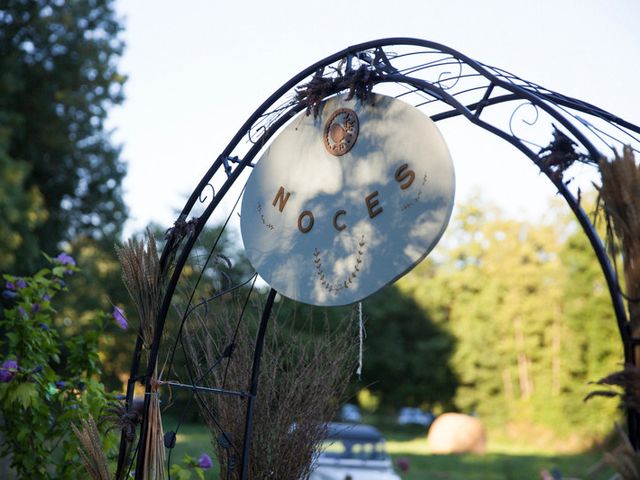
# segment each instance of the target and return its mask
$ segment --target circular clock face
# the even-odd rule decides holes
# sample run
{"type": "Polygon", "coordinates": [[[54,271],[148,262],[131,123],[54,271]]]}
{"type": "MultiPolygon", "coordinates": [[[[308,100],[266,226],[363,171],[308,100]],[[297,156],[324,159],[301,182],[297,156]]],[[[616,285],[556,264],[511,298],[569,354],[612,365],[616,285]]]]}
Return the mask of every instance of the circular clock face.
{"type": "Polygon", "coordinates": [[[247,182],[242,202],[241,229],[246,254],[259,275],[282,295],[304,303],[327,306],[350,304],[363,299],[404,275],[422,260],[436,244],[447,226],[453,205],[455,180],[453,167],[447,147],[434,122],[419,110],[399,100],[377,94],[366,104],[339,94],[321,103],[318,117],[301,113],[281,131],[258,161],[247,182]]]}
{"type": "Polygon", "coordinates": [[[341,156],[349,152],[355,144],[359,131],[359,121],[356,112],[347,108],[341,108],[332,113],[325,123],[323,139],[325,147],[329,153],[335,156],[341,156]]]}

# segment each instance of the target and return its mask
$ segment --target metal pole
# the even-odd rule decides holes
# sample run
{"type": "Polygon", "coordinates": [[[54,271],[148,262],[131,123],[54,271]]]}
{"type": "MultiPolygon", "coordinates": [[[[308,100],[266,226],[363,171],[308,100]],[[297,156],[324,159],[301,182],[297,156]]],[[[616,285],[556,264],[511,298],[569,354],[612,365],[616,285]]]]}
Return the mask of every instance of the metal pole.
{"type": "Polygon", "coordinates": [[[247,480],[249,463],[249,459],[253,427],[253,417],[257,392],[260,366],[265,334],[267,325],[277,291],[271,289],[268,296],[263,312],[256,340],[250,386],[249,391],[250,395],[247,405],[245,424],[245,429],[243,442],[242,459],[240,474],[240,480],[247,480]]]}
{"type": "MultiPolygon", "coordinates": [[[[138,373],[142,348],[142,334],[139,332],[136,342],[132,364],[129,379],[127,383],[127,388],[125,402],[125,407],[128,413],[130,412],[133,406],[134,389],[138,373]]],[[[125,463],[130,442],[126,438],[125,432],[123,428],[121,435],[116,474],[116,478],[121,478],[123,469],[126,468],[125,463]]]]}

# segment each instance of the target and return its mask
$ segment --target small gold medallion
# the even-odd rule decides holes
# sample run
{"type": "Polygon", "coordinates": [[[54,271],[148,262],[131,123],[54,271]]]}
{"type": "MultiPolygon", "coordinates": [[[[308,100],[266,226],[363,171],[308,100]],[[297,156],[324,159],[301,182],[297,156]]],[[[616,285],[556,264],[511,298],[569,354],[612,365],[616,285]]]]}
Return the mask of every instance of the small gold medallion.
{"type": "Polygon", "coordinates": [[[325,124],[324,131],[324,145],[328,152],[335,156],[341,156],[350,151],[355,144],[359,131],[359,121],[357,115],[352,109],[342,108],[333,112],[325,124]]]}

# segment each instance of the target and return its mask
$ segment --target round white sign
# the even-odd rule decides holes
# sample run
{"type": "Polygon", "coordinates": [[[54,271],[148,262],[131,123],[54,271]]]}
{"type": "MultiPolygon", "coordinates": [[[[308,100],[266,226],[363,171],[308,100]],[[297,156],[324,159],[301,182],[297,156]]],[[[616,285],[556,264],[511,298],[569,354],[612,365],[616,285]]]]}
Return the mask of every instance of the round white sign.
{"type": "Polygon", "coordinates": [[[455,183],[453,165],[446,145],[434,122],[417,109],[391,97],[375,95],[365,104],[341,95],[324,101],[316,118],[300,113],[277,137],[258,162],[248,181],[242,202],[241,219],[242,236],[248,258],[261,277],[281,294],[295,300],[313,305],[335,306],[354,303],[372,294],[407,273],[431,251],[445,230],[453,208],[455,183]]]}

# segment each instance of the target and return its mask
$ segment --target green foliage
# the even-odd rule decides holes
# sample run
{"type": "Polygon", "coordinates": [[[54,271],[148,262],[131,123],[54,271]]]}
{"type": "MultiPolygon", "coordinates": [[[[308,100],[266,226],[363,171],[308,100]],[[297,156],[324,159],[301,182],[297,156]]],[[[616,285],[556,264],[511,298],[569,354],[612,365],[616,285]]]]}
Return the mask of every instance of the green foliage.
{"type": "Polygon", "coordinates": [[[27,164],[12,159],[7,153],[9,132],[7,128],[0,126],[0,271],[5,271],[16,264],[16,252],[21,248],[29,250],[35,250],[35,245],[28,245],[29,242],[35,243],[34,231],[48,216],[43,208],[43,198],[37,187],[26,188],[25,182],[29,169],[27,164]]]}
{"type": "Polygon", "coordinates": [[[171,465],[170,472],[171,477],[180,480],[189,480],[193,478],[193,473],[198,480],[205,480],[205,474],[203,469],[199,467],[197,460],[189,455],[184,455],[183,462],[185,466],[175,463],[171,465]]]}
{"type": "Polygon", "coordinates": [[[70,427],[71,423],[78,424],[90,414],[96,418],[100,416],[110,398],[98,378],[101,373],[99,346],[102,331],[111,318],[107,313],[96,312],[83,329],[71,336],[65,335],[64,322],[52,305],[55,297],[66,290],[65,282],[69,276],[79,271],[71,257],[61,255],[50,261],[52,265],[30,277],[3,276],[6,289],[3,296],[12,299],[12,306],[4,310],[0,319],[0,331],[4,333],[0,344],[5,366],[13,360],[15,368],[4,371],[0,385],[0,404],[2,408],[2,437],[0,441],[0,456],[11,456],[13,467],[20,478],[79,478],[83,476],[76,461],[78,442],[70,427]]]}
{"type": "Polygon", "coordinates": [[[363,363],[362,384],[367,385],[372,393],[380,396],[381,400],[387,407],[391,406],[397,408],[405,405],[446,408],[452,405],[458,381],[450,361],[454,353],[455,345],[453,336],[442,327],[434,322],[428,312],[420,309],[415,300],[402,292],[394,285],[374,295],[363,303],[364,316],[366,317],[366,339],[363,363]]]}
{"type": "MultiPolygon", "coordinates": [[[[121,279],[122,274],[112,242],[96,240],[90,237],[84,236],[73,240],[69,248],[79,264],[83,266],[81,271],[67,279],[69,290],[60,301],[59,309],[63,317],[74,319],[73,323],[65,327],[66,334],[71,335],[83,330],[92,320],[92,312],[97,309],[105,311],[113,311],[114,304],[123,309],[130,322],[134,322],[136,310],[121,279]]],[[[123,391],[123,385],[129,372],[133,348],[135,344],[137,331],[135,327],[122,331],[115,322],[109,322],[104,328],[100,344],[102,357],[109,359],[103,364],[101,379],[108,389],[123,391]]]]}
{"type": "Polygon", "coordinates": [[[587,383],[615,369],[622,358],[620,341],[606,286],[597,261],[584,235],[568,217],[550,218],[547,224],[535,224],[505,218],[500,211],[477,200],[462,206],[447,235],[456,242],[439,251],[442,257],[437,265],[425,261],[412,275],[400,281],[400,289],[410,296],[438,322],[454,335],[457,341],[452,364],[461,381],[454,400],[457,407],[466,412],[476,412],[491,425],[506,425],[515,432],[532,432],[532,424],[563,438],[583,436],[582,440],[603,435],[616,417],[615,402],[605,405],[584,405],[581,400],[588,392],[587,383]]]}
{"type": "Polygon", "coordinates": [[[5,0],[0,11],[0,191],[10,193],[10,201],[0,206],[0,270],[19,273],[32,272],[40,260],[40,251],[54,251],[61,241],[83,234],[97,238],[112,237],[119,232],[126,216],[121,189],[125,166],[119,159],[119,148],[112,145],[104,124],[109,107],[121,103],[124,78],[117,70],[117,61],[122,52],[121,25],[114,15],[113,0],[84,0],[52,2],[45,0],[5,0]]]}

